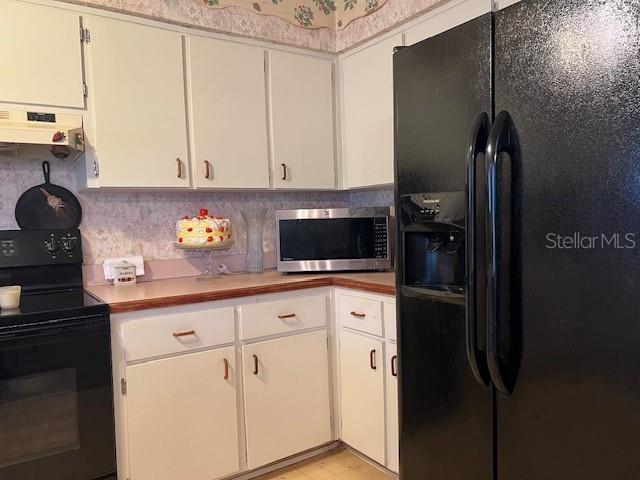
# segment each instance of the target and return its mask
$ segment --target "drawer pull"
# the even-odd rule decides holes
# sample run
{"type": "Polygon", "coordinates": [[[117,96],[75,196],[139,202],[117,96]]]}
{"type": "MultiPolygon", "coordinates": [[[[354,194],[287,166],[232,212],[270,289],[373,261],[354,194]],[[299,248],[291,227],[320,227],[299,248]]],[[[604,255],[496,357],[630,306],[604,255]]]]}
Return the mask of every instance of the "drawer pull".
{"type": "Polygon", "coordinates": [[[370,368],[373,370],[377,370],[376,359],[376,351],[374,348],[370,353],[370,368]]]}
{"type": "Polygon", "coordinates": [[[397,361],[397,355],[394,355],[391,359],[391,373],[393,377],[397,377],[398,376],[397,361]]]}
{"type": "Polygon", "coordinates": [[[224,366],[224,380],[228,380],[229,378],[229,361],[225,358],[224,360],[223,358],[224,366]]]}
{"type": "Polygon", "coordinates": [[[366,316],[367,315],[363,313],[359,313],[355,311],[353,311],[349,314],[352,316],[356,318],[365,318],[366,316]]]}
{"type": "Polygon", "coordinates": [[[254,369],[253,373],[254,375],[258,375],[259,373],[259,361],[258,356],[254,354],[253,356],[254,364],[254,369]]]}
{"type": "Polygon", "coordinates": [[[190,331],[175,332],[172,334],[174,338],[179,338],[187,336],[192,336],[196,335],[196,334],[195,330],[188,330],[190,331]]]}
{"type": "Polygon", "coordinates": [[[278,318],[284,320],[284,319],[295,318],[296,316],[295,312],[290,314],[288,314],[278,315],[278,318]]]}

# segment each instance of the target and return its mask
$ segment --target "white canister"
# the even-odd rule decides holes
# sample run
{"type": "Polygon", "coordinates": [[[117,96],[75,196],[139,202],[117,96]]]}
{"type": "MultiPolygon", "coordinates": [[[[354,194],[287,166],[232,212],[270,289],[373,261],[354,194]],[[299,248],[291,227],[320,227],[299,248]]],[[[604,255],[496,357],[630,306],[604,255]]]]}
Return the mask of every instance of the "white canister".
{"type": "Polygon", "coordinates": [[[0,308],[8,310],[15,309],[19,308],[20,304],[21,294],[21,286],[5,286],[0,288],[0,308]]]}

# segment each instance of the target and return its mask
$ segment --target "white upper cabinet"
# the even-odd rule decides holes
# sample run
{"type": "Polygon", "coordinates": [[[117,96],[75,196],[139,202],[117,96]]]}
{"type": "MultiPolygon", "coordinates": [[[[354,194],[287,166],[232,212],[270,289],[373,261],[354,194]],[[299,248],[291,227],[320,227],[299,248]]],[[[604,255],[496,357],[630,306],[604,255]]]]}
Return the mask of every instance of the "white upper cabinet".
{"type": "Polygon", "coordinates": [[[452,6],[446,5],[437,10],[426,20],[410,28],[404,32],[407,45],[412,45],[421,41],[439,34],[455,27],[482,15],[491,12],[492,8],[492,0],[467,0],[452,6]]]}
{"type": "Polygon", "coordinates": [[[271,50],[269,64],[271,116],[271,125],[273,156],[274,187],[286,189],[335,189],[334,101],[333,84],[333,62],[329,59],[271,50]]]}
{"type": "Polygon", "coordinates": [[[194,167],[194,186],[202,188],[269,188],[269,173],[265,77],[264,70],[264,49],[257,47],[203,37],[192,36],[187,39],[187,79],[188,83],[190,120],[192,136],[192,160],[194,167]]]}
{"type": "Polygon", "coordinates": [[[94,130],[88,141],[93,145],[99,166],[99,183],[101,187],[190,187],[182,35],[176,32],[103,17],[91,16],[86,23],[91,32],[91,41],[87,46],[87,71],[94,130]]]}
{"type": "Polygon", "coordinates": [[[394,180],[393,76],[393,48],[403,44],[402,35],[398,34],[341,59],[342,81],[342,96],[343,124],[342,128],[344,183],[347,188],[392,184],[394,180]]]}
{"type": "Polygon", "coordinates": [[[83,108],[84,104],[81,43],[80,34],[81,18],[77,12],[25,3],[11,0],[0,0],[0,16],[2,23],[0,30],[0,102],[12,102],[53,106],[83,108]]]}

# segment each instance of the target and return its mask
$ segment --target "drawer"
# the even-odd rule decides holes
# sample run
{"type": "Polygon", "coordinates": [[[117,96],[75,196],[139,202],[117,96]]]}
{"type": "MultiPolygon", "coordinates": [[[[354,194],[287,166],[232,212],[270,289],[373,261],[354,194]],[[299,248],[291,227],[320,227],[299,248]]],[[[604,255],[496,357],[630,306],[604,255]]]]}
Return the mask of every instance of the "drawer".
{"type": "Polygon", "coordinates": [[[261,301],[254,304],[242,305],[241,310],[241,338],[245,340],[313,328],[326,326],[327,322],[326,304],[327,300],[325,295],[310,296],[268,301],[261,301]]]}
{"type": "Polygon", "coordinates": [[[396,311],[396,305],[392,303],[388,303],[384,302],[383,305],[383,311],[384,325],[385,337],[390,340],[397,341],[396,311]]]}
{"type": "Polygon", "coordinates": [[[338,295],[338,319],[341,325],[347,327],[381,337],[383,335],[382,322],[382,302],[348,295],[338,295]]]}
{"type": "Polygon", "coordinates": [[[134,361],[162,355],[174,354],[234,342],[234,307],[229,307],[191,312],[162,314],[130,321],[123,324],[122,328],[126,360],[134,361]]]}

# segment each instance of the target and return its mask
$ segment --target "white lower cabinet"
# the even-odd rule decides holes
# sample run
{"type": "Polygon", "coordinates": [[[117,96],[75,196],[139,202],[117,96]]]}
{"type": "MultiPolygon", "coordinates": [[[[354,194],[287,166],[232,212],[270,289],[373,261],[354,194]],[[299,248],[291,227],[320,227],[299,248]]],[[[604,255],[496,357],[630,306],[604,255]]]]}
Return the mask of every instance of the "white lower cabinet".
{"type": "Polygon", "coordinates": [[[235,351],[234,346],[169,358],[126,367],[127,396],[127,422],[130,474],[131,480],[211,480],[239,471],[238,424],[235,376],[235,351]]]}
{"type": "Polygon", "coordinates": [[[247,345],[243,346],[243,371],[246,420],[247,454],[248,468],[252,469],[332,441],[329,384],[327,332],[322,330],[247,345]]]}
{"type": "Polygon", "coordinates": [[[131,480],[215,480],[254,470],[257,476],[262,467],[322,446],[339,439],[392,471],[398,471],[397,350],[395,340],[395,313],[393,298],[341,289],[321,289],[283,293],[112,315],[112,337],[118,477],[131,480]],[[329,332],[337,332],[339,350],[330,339],[329,332]],[[336,314],[329,315],[329,304],[336,314]],[[327,323],[334,316],[334,325],[327,323]]]}
{"type": "Polygon", "coordinates": [[[349,445],[381,464],[385,464],[385,405],[383,351],[383,341],[342,329],[340,336],[340,376],[342,431],[342,440],[349,445]]]}
{"type": "Polygon", "coordinates": [[[339,290],[336,295],[336,316],[340,333],[339,360],[339,379],[341,427],[341,438],[345,443],[394,472],[399,472],[399,445],[398,386],[397,379],[398,369],[395,300],[388,297],[352,291],[339,290]]]}
{"type": "Polygon", "coordinates": [[[397,344],[389,342],[386,345],[385,365],[386,385],[386,404],[387,408],[386,421],[387,457],[386,467],[397,473],[399,470],[399,439],[398,396],[398,384],[397,380],[398,370],[397,344]]]}

